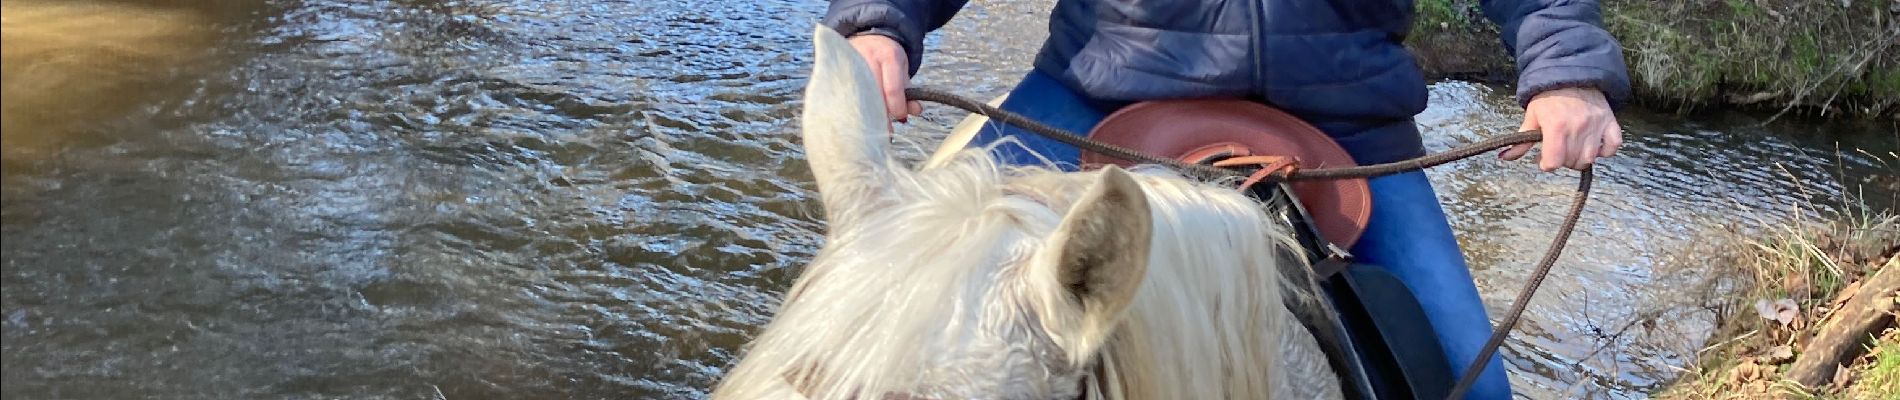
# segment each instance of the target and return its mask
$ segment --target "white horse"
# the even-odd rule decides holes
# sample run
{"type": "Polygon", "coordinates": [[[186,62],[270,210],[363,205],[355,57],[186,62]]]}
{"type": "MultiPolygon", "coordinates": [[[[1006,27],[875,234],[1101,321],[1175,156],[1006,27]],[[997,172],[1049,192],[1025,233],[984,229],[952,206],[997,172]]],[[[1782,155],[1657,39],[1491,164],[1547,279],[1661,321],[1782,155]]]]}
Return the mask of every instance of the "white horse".
{"type": "Polygon", "coordinates": [[[801,131],[828,225],[826,243],[794,284],[775,315],[715,390],[715,399],[1172,399],[1337,398],[1341,388],[1317,342],[1298,322],[1282,295],[1313,286],[1305,265],[1285,224],[1275,222],[1259,203],[1229,186],[1193,181],[1161,168],[1108,168],[1086,172],[1000,166],[981,149],[964,151],[931,167],[913,171],[887,155],[889,137],[879,90],[866,62],[834,31],[816,28],[815,63],[805,94],[801,131]]]}

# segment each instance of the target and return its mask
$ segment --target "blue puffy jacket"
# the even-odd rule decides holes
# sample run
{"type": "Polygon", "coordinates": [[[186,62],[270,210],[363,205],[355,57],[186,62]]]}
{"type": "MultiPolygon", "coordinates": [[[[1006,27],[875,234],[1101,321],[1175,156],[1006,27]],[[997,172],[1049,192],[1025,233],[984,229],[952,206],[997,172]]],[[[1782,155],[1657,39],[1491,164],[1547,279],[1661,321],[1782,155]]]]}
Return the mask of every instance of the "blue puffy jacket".
{"type": "MultiPolygon", "coordinates": [[[[1427,94],[1423,73],[1402,43],[1413,22],[1414,6],[1411,0],[1058,0],[1050,16],[1049,36],[1035,60],[1035,68],[1109,108],[1135,101],[1187,97],[1246,97],[1262,100],[1309,121],[1333,136],[1364,163],[1385,162],[1424,153],[1412,117],[1426,108],[1427,94]]],[[[1630,87],[1620,46],[1600,25],[1599,4],[1590,0],[1483,0],[1484,14],[1500,27],[1502,43],[1517,58],[1518,83],[1517,98],[1522,106],[1537,92],[1563,87],[1588,86],[1601,90],[1615,108],[1629,99],[1630,87]]],[[[924,37],[949,21],[968,0],[832,0],[824,22],[846,36],[865,33],[891,36],[907,50],[912,75],[922,67],[924,37]]]]}

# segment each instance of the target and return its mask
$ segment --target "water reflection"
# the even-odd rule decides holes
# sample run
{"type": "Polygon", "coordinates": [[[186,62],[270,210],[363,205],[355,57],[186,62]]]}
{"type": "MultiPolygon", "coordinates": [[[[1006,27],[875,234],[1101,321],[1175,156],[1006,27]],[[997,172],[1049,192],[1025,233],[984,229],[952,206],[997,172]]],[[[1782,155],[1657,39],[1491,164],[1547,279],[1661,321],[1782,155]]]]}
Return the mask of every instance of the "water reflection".
{"type": "MultiPolygon", "coordinates": [[[[94,97],[123,103],[47,121],[72,127],[17,129],[9,116],[0,222],[5,398],[248,398],[252,397],[457,398],[585,397],[696,398],[703,394],[817,246],[822,228],[794,130],[811,26],[824,2],[468,1],[287,1],[237,3],[149,2],[200,20],[211,39],[175,42],[207,53],[159,76],[164,87],[117,90],[94,97]],[[45,145],[16,145],[16,135],[63,138],[45,145]]],[[[1606,164],[1584,225],[1508,354],[1526,393],[1539,399],[1583,392],[1618,397],[1665,378],[1702,331],[1692,311],[1652,312],[1671,299],[1645,300],[1677,277],[1658,271],[1699,228],[1749,209],[1775,219],[1789,200],[1825,200],[1846,190],[1829,177],[1892,170],[1870,157],[1833,158],[1832,146],[1794,124],[1752,129],[1741,123],[1631,114],[1629,150],[1606,164]],[[1595,332],[1625,326],[1645,332],[1608,338],[1595,332]],[[1800,189],[1774,183],[1789,173],[1810,183],[1800,189]],[[1662,320],[1656,329],[1627,321],[1662,320]]],[[[1493,308],[1502,310],[1564,210],[1573,175],[1540,174],[1525,166],[1473,159],[1432,172],[1493,308]]],[[[1001,93],[1027,67],[1047,4],[977,1],[938,38],[922,81],[986,97],[1001,93]]],[[[1449,83],[1434,87],[1436,106],[1421,117],[1431,146],[1442,149],[1517,126],[1508,98],[1485,86],[1449,83]]],[[[930,116],[902,130],[914,160],[961,114],[931,106],[930,116]]],[[[8,106],[14,107],[14,7],[7,2],[8,106]]],[[[1893,141],[1868,140],[1870,152],[1894,151],[1893,141]]]]}
{"type": "Polygon", "coordinates": [[[96,117],[139,112],[142,106],[165,98],[176,98],[186,87],[178,83],[191,79],[191,74],[178,72],[203,59],[217,34],[208,20],[190,10],[76,2],[17,1],[0,4],[4,27],[0,32],[6,45],[0,48],[0,75],[5,75],[4,102],[0,102],[0,146],[9,160],[48,157],[64,144],[101,145],[113,142],[116,138],[85,134],[86,130],[110,123],[96,117]]]}
{"type": "Polygon", "coordinates": [[[89,133],[123,137],[111,146],[67,146],[60,160],[9,158],[5,227],[7,396],[110,397],[131,393],[168,397],[571,397],[610,392],[645,397],[695,392],[709,383],[724,350],[736,346],[772,298],[760,289],[787,281],[783,269],[809,247],[817,227],[801,218],[806,196],[781,155],[796,147],[767,131],[788,117],[798,64],[787,59],[678,55],[776,74],[781,84],[749,85],[752,73],[729,77],[728,89],[710,94],[700,85],[678,85],[662,96],[653,86],[677,70],[648,54],[700,36],[696,31],[646,32],[667,14],[645,3],[543,7],[538,4],[373,4],[345,2],[288,5],[281,14],[231,29],[260,35],[226,47],[235,66],[193,71],[214,76],[181,93],[155,94],[171,111],[130,119],[89,133]],[[710,99],[733,107],[695,105],[710,99]]]}

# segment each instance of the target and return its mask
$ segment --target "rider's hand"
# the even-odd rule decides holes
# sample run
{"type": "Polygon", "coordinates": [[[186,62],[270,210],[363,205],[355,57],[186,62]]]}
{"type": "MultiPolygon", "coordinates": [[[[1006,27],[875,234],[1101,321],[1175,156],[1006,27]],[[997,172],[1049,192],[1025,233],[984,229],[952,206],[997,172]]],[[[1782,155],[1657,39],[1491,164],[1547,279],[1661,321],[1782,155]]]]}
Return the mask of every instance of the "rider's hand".
{"type": "Polygon", "coordinates": [[[849,42],[867,61],[882,90],[889,121],[906,121],[909,115],[921,114],[921,104],[916,101],[906,101],[904,93],[909,81],[908,60],[905,50],[898,42],[886,36],[874,34],[863,34],[850,37],[849,42]]]}
{"type": "MultiPolygon", "coordinates": [[[[1563,167],[1581,170],[1593,164],[1596,158],[1612,156],[1622,144],[1621,129],[1601,91],[1587,88],[1566,88],[1543,92],[1534,96],[1527,106],[1523,123],[1519,131],[1541,130],[1542,136],[1539,164],[1541,170],[1548,172],[1563,167]]],[[[1510,148],[1499,154],[1502,160],[1515,160],[1526,154],[1536,143],[1526,143],[1510,148]]]]}

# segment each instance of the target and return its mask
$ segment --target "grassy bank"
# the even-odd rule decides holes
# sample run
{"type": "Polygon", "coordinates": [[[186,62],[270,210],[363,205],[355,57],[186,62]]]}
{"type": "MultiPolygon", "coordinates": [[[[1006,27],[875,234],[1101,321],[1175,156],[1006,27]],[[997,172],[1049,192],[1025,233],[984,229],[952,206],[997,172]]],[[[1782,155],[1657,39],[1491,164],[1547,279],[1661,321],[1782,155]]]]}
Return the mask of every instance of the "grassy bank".
{"type": "Polygon", "coordinates": [[[1891,319],[1873,325],[1866,337],[1843,332],[1863,315],[1852,312],[1864,305],[1888,301],[1885,314],[1890,316],[1897,299],[1891,288],[1871,283],[1876,273],[1900,274],[1900,229],[1900,217],[1887,212],[1873,215],[1849,213],[1830,223],[1777,227],[1770,235],[1744,237],[1742,248],[1725,259],[1712,262],[1723,276],[1734,277],[1721,300],[1727,312],[1709,346],[1698,353],[1699,360],[1675,382],[1655,393],[1657,399],[1892,399],[1900,390],[1900,338],[1891,319]],[[1847,358],[1845,363],[1824,363],[1837,376],[1813,387],[1800,385],[1791,376],[1804,357],[1826,360],[1826,352],[1810,352],[1814,343],[1829,335],[1863,339],[1852,344],[1866,353],[1847,358]]]}
{"type": "MultiPolygon", "coordinates": [[[[1680,1],[1604,0],[1603,23],[1623,46],[1640,104],[1683,111],[1712,106],[1735,107],[1813,115],[1900,119],[1900,43],[1900,0],[1694,0],[1680,1]]],[[[1515,80],[1514,63],[1499,43],[1497,27],[1482,15],[1478,0],[1419,0],[1417,23],[1408,42],[1431,76],[1510,83],[1515,80]]]]}

